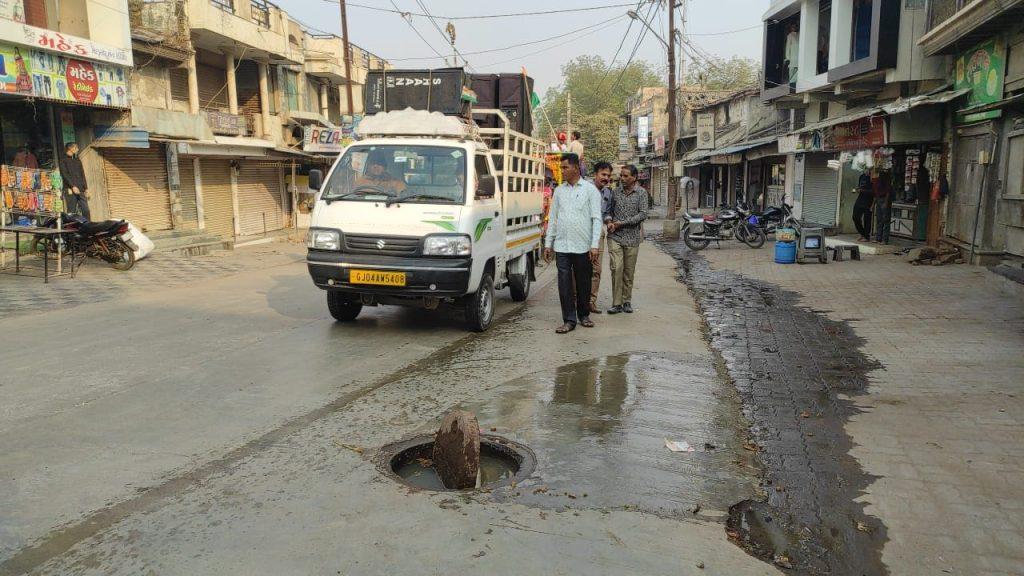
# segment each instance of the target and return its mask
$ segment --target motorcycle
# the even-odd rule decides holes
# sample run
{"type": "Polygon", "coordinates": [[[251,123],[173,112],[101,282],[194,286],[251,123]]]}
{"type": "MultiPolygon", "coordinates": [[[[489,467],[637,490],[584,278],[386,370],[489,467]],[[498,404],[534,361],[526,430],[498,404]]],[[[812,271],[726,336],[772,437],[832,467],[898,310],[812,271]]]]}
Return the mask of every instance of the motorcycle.
{"type": "MultiPolygon", "coordinates": [[[[757,217],[759,227],[763,230],[766,235],[773,234],[780,228],[793,226],[795,221],[793,217],[792,208],[790,205],[783,203],[780,207],[770,206],[762,212],[751,212],[751,214],[757,217]]],[[[739,201],[738,206],[745,210],[749,210],[748,206],[743,201],[739,201]]]]}
{"type": "Polygon", "coordinates": [[[720,241],[734,238],[752,248],[760,248],[766,241],[765,232],[756,224],[757,217],[741,210],[728,208],[723,204],[717,214],[701,216],[688,214],[688,221],[683,234],[684,243],[692,250],[697,251],[704,249],[713,241],[720,244],[720,241]]]}
{"type": "MultiPolygon", "coordinates": [[[[115,269],[125,271],[131,269],[135,263],[135,251],[126,243],[130,238],[129,224],[123,220],[110,220],[98,222],[87,221],[82,218],[64,214],[62,218],[62,228],[72,232],[68,236],[53,239],[41,237],[36,242],[35,249],[38,254],[44,251],[78,254],[82,259],[89,257],[100,259],[110,263],[115,269]]],[[[39,224],[40,226],[56,228],[57,218],[49,218],[39,224]]]]}

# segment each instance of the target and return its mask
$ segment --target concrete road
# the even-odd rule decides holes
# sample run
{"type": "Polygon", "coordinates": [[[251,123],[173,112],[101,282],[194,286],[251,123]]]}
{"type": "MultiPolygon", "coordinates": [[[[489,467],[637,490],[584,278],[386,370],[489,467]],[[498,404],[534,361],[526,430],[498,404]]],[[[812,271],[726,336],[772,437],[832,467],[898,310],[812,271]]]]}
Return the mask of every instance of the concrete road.
{"type": "Polygon", "coordinates": [[[774,570],[727,541],[722,518],[729,503],[757,496],[757,470],[744,451],[738,399],[718,373],[700,333],[700,320],[670,258],[648,246],[642,253],[634,316],[597,317],[598,328],[557,336],[557,294],[546,271],[527,305],[515,306],[502,292],[499,324],[486,335],[467,335],[454,315],[383,308],[367,310],[356,324],[336,324],[328,317],[322,293],[310,285],[297,248],[284,257],[175,289],[128,293],[119,299],[0,321],[5,334],[0,353],[0,574],[375,574],[492,573],[603,574],[771,574],[774,570]],[[538,468],[523,485],[463,495],[413,490],[387,477],[377,452],[384,444],[433,430],[443,414],[452,407],[469,407],[481,414],[481,425],[532,447],[538,468]],[[689,441],[699,452],[679,455],[664,448],[664,438],[689,441]]]}

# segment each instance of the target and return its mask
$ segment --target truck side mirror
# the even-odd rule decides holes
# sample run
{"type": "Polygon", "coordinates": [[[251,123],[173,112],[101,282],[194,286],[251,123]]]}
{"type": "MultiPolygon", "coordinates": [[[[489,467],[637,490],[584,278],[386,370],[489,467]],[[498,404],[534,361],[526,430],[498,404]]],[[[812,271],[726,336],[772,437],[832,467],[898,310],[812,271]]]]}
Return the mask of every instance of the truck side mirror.
{"type": "Polygon", "coordinates": [[[321,170],[317,169],[310,169],[308,177],[308,185],[311,190],[318,191],[321,189],[323,182],[323,175],[321,170]]]}
{"type": "Polygon", "coordinates": [[[495,196],[496,182],[494,175],[481,175],[479,178],[478,188],[475,194],[476,199],[492,198],[495,196]]]}

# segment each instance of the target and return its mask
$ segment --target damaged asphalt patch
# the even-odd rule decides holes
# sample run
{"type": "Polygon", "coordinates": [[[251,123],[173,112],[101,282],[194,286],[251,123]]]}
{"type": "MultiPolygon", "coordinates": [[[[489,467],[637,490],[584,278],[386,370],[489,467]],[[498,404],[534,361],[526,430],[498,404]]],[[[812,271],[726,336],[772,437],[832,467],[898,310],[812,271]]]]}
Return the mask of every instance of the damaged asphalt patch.
{"type": "Polygon", "coordinates": [[[887,541],[886,528],[879,519],[864,514],[865,504],[855,501],[873,480],[849,453],[853,445],[844,425],[858,410],[851,398],[866,393],[869,373],[880,365],[860,351],[863,342],[847,324],[829,320],[824,315],[799,305],[799,294],[728,271],[716,270],[682,243],[659,241],[659,246],[679,262],[683,281],[692,293],[706,323],[710,345],[721,358],[739,394],[744,415],[750,423],[749,451],[756,451],[762,464],[764,500],[744,500],[731,507],[727,527],[730,539],[761,559],[803,574],[888,574],[881,560],[882,545],[887,541]]]}

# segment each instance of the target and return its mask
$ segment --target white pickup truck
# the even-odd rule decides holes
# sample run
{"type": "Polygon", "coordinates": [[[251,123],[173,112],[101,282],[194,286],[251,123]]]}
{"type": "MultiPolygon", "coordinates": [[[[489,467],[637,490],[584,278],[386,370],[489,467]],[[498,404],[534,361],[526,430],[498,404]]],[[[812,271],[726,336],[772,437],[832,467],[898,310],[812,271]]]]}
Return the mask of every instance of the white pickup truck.
{"type": "Polygon", "coordinates": [[[396,305],[436,309],[444,304],[463,308],[470,330],[485,331],[494,317],[494,291],[508,286],[515,302],[527,299],[541,245],[543,208],[544,143],[510,129],[507,116],[497,109],[473,110],[474,116],[493,115],[499,119],[498,128],[483,128],[458,117],[408,109],[364,117],[355,133],[358,139],[344,150],[325,177],[317,170],[310,170],[309,186],[318,191],[307,240],[307,265],[314,284],[327,292],[328,309],[337,321],[353,321],[365,306],[396,305]]]}

